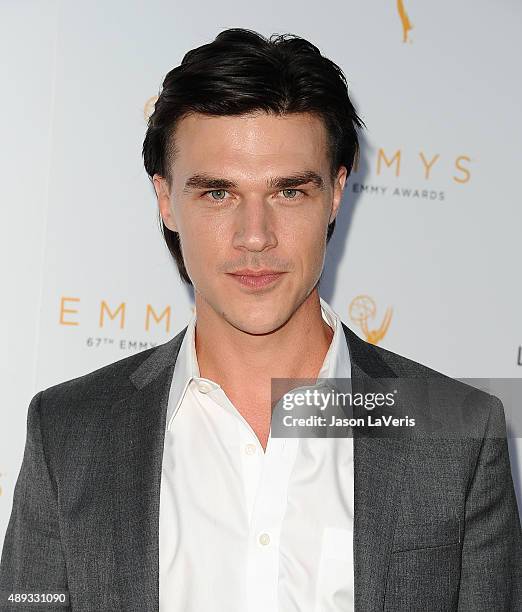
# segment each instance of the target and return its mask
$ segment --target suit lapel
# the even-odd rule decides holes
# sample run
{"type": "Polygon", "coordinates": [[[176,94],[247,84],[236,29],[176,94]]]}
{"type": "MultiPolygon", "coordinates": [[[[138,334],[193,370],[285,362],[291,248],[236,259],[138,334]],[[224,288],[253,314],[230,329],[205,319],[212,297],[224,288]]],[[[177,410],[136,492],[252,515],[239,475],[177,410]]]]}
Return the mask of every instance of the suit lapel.
{"type": "MultiPolygon", "coordinates": [[[[395,525],[397,519],[402,477],[409,455],[408,438],[399,431],[396,436],[379,437],[379,428],[354,428],[354,572],[355,610],[369,612],[383,610],[387,574],[395,525]]],[[[379,378],[393,379],[398,376],[382,359],[371,345],[361,340],[343,323],[351,360],[352,392],[380,391],[379,378]]]]}
{"type": "MultiPolygon", "coordinates": [[[[111,425],[109,434],[113,453],[111,465],[112,499],[116,581],[122,608],[130,611],[142,609],[155,610],[159,609],[159,515],[161,472],[168,397],[176,360],[187,327],[176,336],[154,351],[130,377],[137,390],[129,397],[121,399],[111,407],[111,425]]],[[[404,438],[380,438],[370,431],[361,432],[354,428],[355,511],[354,535],[355,609],[370,612],[383,609],[386,576],[397,513],[396,509],[400,491],[401,478],[408,456],[408,446],[404,438]]],[[[380,377],[393,378],[397,376],[369,344],[362,341],[343,322],[343,328],[350,353],[353,392],[375,389],[376,379],[380,377]]]]}
{"type": "Polygon", "coordinates": [[[122,610],[159,610],[159,515],[161,472],[168,397],[176,360],[186,327],[177,336],[154,351],[130,377],[137,390],[133,395],[117,402],[112,406],[110,435],[112,451],[112,500],[116,580],[122,610]]]}

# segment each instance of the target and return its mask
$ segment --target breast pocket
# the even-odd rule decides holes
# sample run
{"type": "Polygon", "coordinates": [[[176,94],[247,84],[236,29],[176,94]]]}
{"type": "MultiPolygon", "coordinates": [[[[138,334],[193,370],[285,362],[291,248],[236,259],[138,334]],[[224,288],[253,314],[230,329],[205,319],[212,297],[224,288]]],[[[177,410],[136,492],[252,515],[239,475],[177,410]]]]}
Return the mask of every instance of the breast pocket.
{"type": "Polygon", "coordinates": [[[430,612],[449,612],[456,609],[458,598],[458,588],[460,576],[461,544],[463,533],[463,522],[456,517],[445,517],[417,523],[398,522],[394,538],[386,588],[385,611],[390,612],[400,610],[430,610],[430,612]]]}
{"type": "Polygon", "coordinates": [[[412,522],[399,520],[396,527],[393,543],[393,552],[425,548],[431,548],[455,544],[459,544],[463,535],[463,521],[456,516],[450,516],[446,517],[439,517],[428,520],[412,522]]]}
{"type": "Polygon", "coordinates": [[[351,609],[353,598],[353,581],[354,577],[353,558],[353,530],[335,527],[326,527],[323,531],[322,543],[317,576],[315,603],[315,612],[337,612],[343,609],[351,609]]]}

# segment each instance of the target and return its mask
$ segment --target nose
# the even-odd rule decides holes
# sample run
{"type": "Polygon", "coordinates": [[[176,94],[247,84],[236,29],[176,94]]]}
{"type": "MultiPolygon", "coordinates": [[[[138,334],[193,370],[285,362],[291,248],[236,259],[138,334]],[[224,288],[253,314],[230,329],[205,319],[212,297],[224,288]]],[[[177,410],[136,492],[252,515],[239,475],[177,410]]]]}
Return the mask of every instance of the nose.
{"type": "Polygon", "coordinates": [[[239,249],[243,249],[254,252],[267,250],[276,246],[277,242],[275,231],[275,213],[268,203],[260,197],[252,196],[244,199],[236,210],[235,228],[233,242],[233,246],[239,249]]]}

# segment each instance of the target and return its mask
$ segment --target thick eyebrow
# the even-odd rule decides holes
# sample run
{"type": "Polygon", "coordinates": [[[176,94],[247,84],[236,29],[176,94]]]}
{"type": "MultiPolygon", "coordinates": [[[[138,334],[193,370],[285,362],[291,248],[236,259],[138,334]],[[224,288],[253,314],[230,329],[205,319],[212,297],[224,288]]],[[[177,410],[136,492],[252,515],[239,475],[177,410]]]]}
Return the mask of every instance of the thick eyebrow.
{"type": "Polygon", "coordinates": [[[302,173],[297,173],[287,177],[274,177],[269,180],[267,186],[271,188],[284,189],[306,185],[311,183],[321,190],[324,188],[324,182],[322,177],[317,173],[313,171],[306,171],[302,173]]]}
{"type": "MultiPolygon", "coordinates": [[[[313,171],[305,171],[285,177],[273,177],[267,180],[267,188],[286,189],[293,188],[306,185],[311,183],[321,190],[324,188],[324,182],[322,177],[317,173],[313,171]]],[[[234,189],[239,187],[236,183],[227,179],[212,176],[205,173],[199,173],[191,176],[185,183],[184,192],[195,189],[234,189]]]]}

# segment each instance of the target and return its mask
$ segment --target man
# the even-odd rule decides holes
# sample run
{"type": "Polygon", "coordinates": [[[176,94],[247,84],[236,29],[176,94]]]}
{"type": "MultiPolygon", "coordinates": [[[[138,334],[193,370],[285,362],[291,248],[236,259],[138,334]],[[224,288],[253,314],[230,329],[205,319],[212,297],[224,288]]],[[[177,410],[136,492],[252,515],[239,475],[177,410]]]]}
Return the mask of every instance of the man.
{"type": "MultiPolygon", "coordinates": [[[[184,281],[194,286],[196,311],[188,326],[167,343],[38,393],[29,406],[27,440],[2,556],[0,581],[5,609],[22,609],[24,604],[6,604],[9,592],[63,593],[72,611],[174,611],[281,612],[409,610],[521,610],[521,531],[509,463],[501,401],[357,337],[317,293],[326,247],[334,227],[345,185],[358,151],[357,130],[362,124],[349,99],[343,72],[306,40],[287,36],[264,38],[252,31],[233,29],[222,32],[212,43],[193,50],[166,77],[143,143],[145,167],[155,189],[165,238],[184,281]],[[425,437],[405,431],[393,436],[353,427],[353,437],[278,437],[272,435],[272,380],[351,380],[354,390],[374,389],[380,379],[437,380],[438,392],[426,420],[440,425],[444,415],[455,414],[466,436],[425,437]]],[[[425,404],[417,401],[417,415],[427,417],[425,404]]]]}

